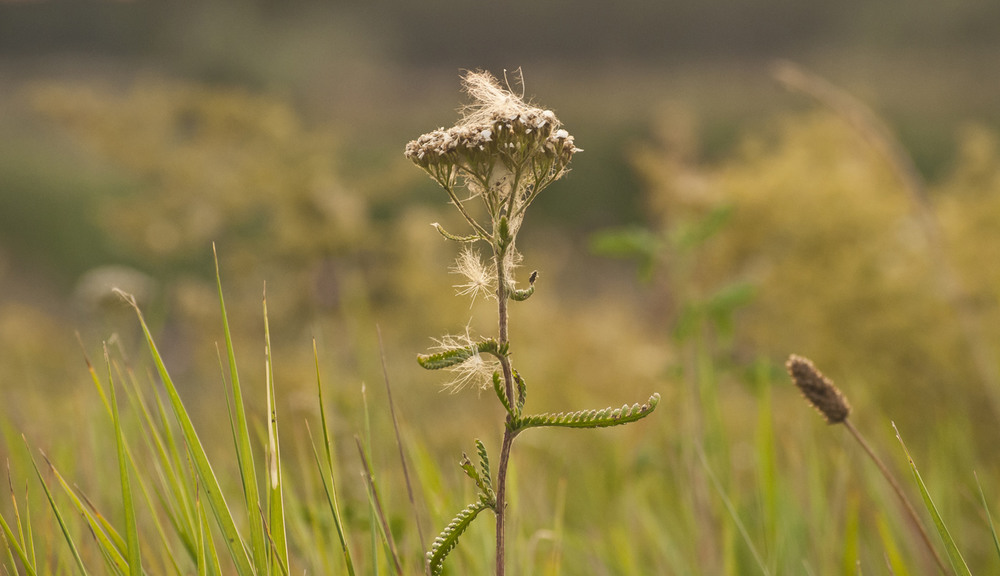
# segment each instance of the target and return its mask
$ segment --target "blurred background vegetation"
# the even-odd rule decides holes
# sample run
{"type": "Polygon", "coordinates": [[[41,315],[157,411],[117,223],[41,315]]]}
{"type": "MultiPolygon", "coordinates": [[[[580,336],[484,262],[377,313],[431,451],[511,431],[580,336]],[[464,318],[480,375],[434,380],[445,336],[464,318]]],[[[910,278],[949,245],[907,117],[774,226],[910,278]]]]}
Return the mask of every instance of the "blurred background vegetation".
{"type": "MultiPolygon", "coordinates": [[[[677,572],[718,573],[711,562],[738,547],[692,453],[699,442],[735,485],[751,485],[740,501],[747,511],[760,511],[761,441],[774,440],[777,475],[767,485],[788,487],[790,510],[760,515],[774,564],[795,571],[848,565],[850,515],[867,543],[856,556],[879,562],[887,542],[880,526],[902,522],[854,449],[806,409],[781,374],[781,364],[792,351],[812,358],[852,399],[859,422],[898,460],[888,421],[895,420],[924,465],[941,507],[955,518],[973,560],[983,566],[990,551],[976,511],[971,471],[976,468],[999,510],[996,355],[976,359],[969,338],[988,351],[1000,350],[1000,144],[999,5],[991,0],[810,3],[762,0],[477,3],[458,1],[213,2],[193,4],[138,2],[0,2],[0,397],[8,440],[21,430],[37,445],[54,446],[75,429],[81,406],[97,406],[74,332],[93,357],[103,340],[117,340],[144,367],[135,319],[108,291],[114,285],[136,294],[155,326],[168,363],[226,449],[215,342],[221,339],[210,250],[216,242],[243,369],[258,388],[263,379],[261,294],[266,280],[279,386],[291,424],[315,416],[310,338],[316,337],[345,442],[362,426],[360,384],[369,383],[377,422],[386,425],[376,327],[378,323],[405,426],[447,486],[461,486],[455,459],[475,435],[495,442],[500,420],[491,401],[440,394],[438,377],[419,371],[412,357],[445,332],[493,329],[490,306],[456,301],[447,269],[455,252],[427,224],[452,218],[443,193],[401,156],[405,142],[456,118],[460,70],[523,70],[527,94],[555,110],[582,148],[570,175],[539,198],[522,235],[526,270],[541,270],[537,296],[512,313],[512,338],[537,411],[621,404],[661,392],[661,412],[643,426],[586,437],[555,433],[524,439],[514,474],[540,480],[542,489],[521,493],[520,550],[547,546],[553,515],[565,514],[564,570],[618,554],[617,566],[670,566],[677,572]],[[915,161],[942,236],[929,239],[899,174],[858,130],[818,103],[782,88],[769,73],[775,58],[789,59],[827,78],[876,110],[915,161]],[[939,248],[961,290],[958,303],[942,287],[939,248]],[[604,470],[580,472],[575,455],[588,451],[607,460],[604,470]],[[621,524],[604,534],[588,533],[592,518],[618,517],[621,524]],[[803,525],[835,541],[818,544],[796,531],[803,525]],[[866,508],[874,490],[886,513],[866,508]]],[[[428,522],[438,529],[463,498],[428,500],[428,522]]],[[[91,449],[72,445],[63,458],[92,460],[91,449]]],[[[396,477],[391,451],[382,450],[380,465],[396,477]]],[[[404,496],[390,496],[405,519],[404,496]]]]}

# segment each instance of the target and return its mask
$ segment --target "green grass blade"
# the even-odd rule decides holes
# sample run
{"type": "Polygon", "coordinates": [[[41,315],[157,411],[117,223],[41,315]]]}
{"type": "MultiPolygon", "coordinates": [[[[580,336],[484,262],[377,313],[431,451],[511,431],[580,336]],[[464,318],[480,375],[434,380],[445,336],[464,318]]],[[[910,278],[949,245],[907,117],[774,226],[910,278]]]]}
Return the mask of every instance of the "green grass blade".
{"type": "Polygon", "coordinates": [[[938,511],[920,475],[913,459],[905,445],[898,430],[893,422],[893,427],[896,432],[896,436],[901,445],[908,460],[914,478],[918,486],[926,508],[932,516],[936,529],[944,542],[951,566],[959,576],[972,576],[966,563],[938,511]]]}
{"type": "Polygon", "coordinates": [[[698,455],[706,472],[743,539],[746,545],[750,551],[762,574],[766,576],[770,576],[771,573],[750,537],[734,506],[726,494],[724,489],[721,483],[711,468],[703,451],[699,447],[698,455]]]}
{"type": "MultiPolygon", "coordinates": [[[[193,560],[196,554],[195,547],[196,515],[189,503],[187,486],[173,464],[174,460],[169,456],[162,436],[137,383],[133,377],[130,399],[133,405],[142,416],[144,439],[150,452],[156,455],[158,465],[153,466],[159,487],[157,494],[163,510],[189,556],[193,560]],[[171,496],[169,500],[163,489],[171,496]]],[[[148,508],[151,512],[150,516],[162,544],[162,548],[168,555],[177,573],[182,573],[179,564],[154,503],[148,484],[139,467],[131,459],[132,467],[137,473],[135,477],[148,508]]],[[[158,403],[162,413],[162,404],[158,403]]]]}
{"type": "Polygon", "coordinates": [[[206,537],[211,538],[210,531],[206,530],[207,526],[206,518],[204,516],[200,500],[196,500],[195,506],[198,514],[197,541],[197,550],[195,558],[197,572],[198,576],[207,576],[208,572],[208,565],[206,551],[206,537]]]}
{"type": "Polygon", "coordinates": [[[883,549],[883,555],[887,566],[893,576],[910,576],[910,571],[906,563],[906,557],[900,550],[893,535],[892,529],[885,517],[880,514],[876,518],[876,526],[883,549]]]}
{"type": "MultiPolygon", "coordinates": [[[[39,479],[48,502],[55,516],[65,540],[72,554],[76,566],[81,574],[89,575],[69,528],[50,490],[46,481],[33,457],[29,455],[29,459],[39,479]]],[[[27,446],[27,442],[24,438],[25,445],[27,446]]]]}
{"type": "MultiPolygon", "coordinates": [[[[17,555],[29,575],[34,576],[37,574],[34,568],[34,564],[28,556],[24,547],[20,544],[3,515],[0,513],[0,528],[2,528],[9,555],[11,555],[11,549],[17,555]]],[[[11,558],[11,564],[14,565],[13,558],[11,558]]]]}
{"type": "Polygon", "coordinates": [[[240,536],[208,457],[175,385],[166,368],[150,331],[139,308],[132,297],[122,294],[135,311],[140,322],[146,341],[166,390],[175,416],[180,425],[184,437],[195,469],[239,575],[244,576],[256,576],[244,543],[240,536]]]}
{"type": "Polygon", "coordinates": [[[200,491],[196,491],[195,500],[195,510],[198,520],[198,541],[199,545],[198,564],[199,574],[223,575],[218,553],[211,532],[208,516],[200,497],[200,491]]]}
{"type": "MultiPolygon", "coordinates": [[[[131,386],[123,386],[130,403],[142,417],[140,428],[143,440],[151,452],[160,455],[164,452],[163,443],[134,374],[129,368],[123,371],[120,366],[109,359],[106,346],[105,355],[109,363],[109,381],[114,381],[111,366],[115,367],[120,379],[129,383],[131,386]]],[[[125,436],[123,434],[122,443],[128,463],[135,474],[130,476],[131,480],[136,482],[151,513],[150,517],[161,542],[161,550],[169,559],[176,573],[182,572],[155,505],[141,467],[137,466],[134,456],[125,436]]],[[[175,504],[168,501],[160,495],[160,502],[163,509],[174,524],[177,533],[186,547],[189,547],[190,532],[185,533],[177,521],[178,517],[175,504]]],[[[161,466],[153,466],[161,485],[168,484],[163,469],[175,475],[168,459],[160,456],[161,466]]],[[[103,387],[85,352],[84,354],[87,366],[95,385],[102,399],[106,399],[103,387]]],[[[114,422],[115,417],[110,405],[104,400],[105,407],[114,422]]]]}
{"type": "Polygon", "coordinates": [[[1000,541],[997,534],[987,502],[986,498],[977,474],[974,471],[974,476],[976,481],[978,490],[981,498],[981,502],[986,515],[987,522],[990,528],[995,548],[999,558],[1000,556],[1000,541]]]}
{"type": "Polygon", "coordinates": [[[122,430],[110,360],[106,346],[105,347],[105,358],[108,370],[109,381],[110,401],[113,423],[115,432],[122,498],[125,519],[126,547],[126,559],[128,563],[128,576],[142,576],[141,554],[139,546],[138,530],[135,513],[129,470],[129,459],[126,454],[125,442],[122,430]]]}
{"type": "Polygon", "coordinates": [[[110,568],[121,573],[127,572],[127,562],[122,552],[126,546],[125,541],[105,517],[96,511],[96,509],[85,497],[78,495],[43,452],[44,458],[51,472],[76,509],[83,517],[89,526],[92,534],[99,546],[99,550],[110,568]]]}
{"type": "Polygon", "coordinates": [[[266,292],[263,301],[263,314],[264,318],[268,423],[267,427],[268,435],[267,461],[268,471],[268,523],[270,540],[274,553],[272,560],[272,568],[278,567],[283,575],[289,572],[285,515],[282,486],[282,471],[278,431],[278,424],[269,328],[266,298],[266,292]]]}
{"type": "Polygon", "coordinates": [[[347,541],[338,502],[334,472],[334,461],[332,451],[332,443],[330,438],[324,404],[321,377],[315,338],[313,342],[314,358],[316,369],[318,402],[319,406],[327,467],[327,472],[323,471],[310,430],[309,435],[317,465],[331,511],[342,549],[345,563],[350,576],[355,576],[355,570],[351,556],[350,546],[347,541]]]}
{"type": "Polygon", "coordinates": [[[322,465],[319,454],[312,436],[311,430],[308,430],[310,442],[316,464],[324,489],[327,500],[342,549],[345,563],[350,576],[355,576],[355,571],[351,557],[350,547],[347,542],[338,505],[335,486],[332,474],[332,470],[329,471],[329,479],[322,465]]]}
{"type": "Polygon", "coordinates": [[[250,534],[250,545],[255,573],[266,574],[268,569],[268,549],[265,538],[262,520],[258,513],[260,506],[260,496],[254,463],[253,452],[236,362],[234,348],[224,301],[217,255],[213,243],[213,251],[220,308],[224,330],[227,355],[229,364],[235,420],[232,424],[234,428],[236,448],[244,495],[245,510],[250,534]]]}
{"type": "Polygon", "coordinates": [[[29,574],[35,574],[36,558],[35,560],[33,537],[31,532],[29,500],[26,484],[25,491],[25,512],[23,520],[18,505],[10,469],[10,463],[8,459],[7,464],[7,476],[14,516],[18,533],[16,538],[5,518],[0,513],[0,523],[5,541],[9,542],[7,549],[8,555],[12,554],[10,546],[14,546],[13,550],[18,555],[29,574]]]}
{"type": "MultiPolygon", "coordinates": [[[[375,502],[370,485],[366,479],[366,492],[369,504],[369,526],[373,576],[379,576],[379,551],[378,536],[382,526],[377,517],[375,502]]],[[[355,436],[364,466],[363,475],[371,475],[367,463],[371,461],[370,443],[371,433],[370,415],[367,402],[366,385],[362,383],[361,390],[364,413],[364,431],[366,442],[363,446],[361,441],[355,436]]]]}

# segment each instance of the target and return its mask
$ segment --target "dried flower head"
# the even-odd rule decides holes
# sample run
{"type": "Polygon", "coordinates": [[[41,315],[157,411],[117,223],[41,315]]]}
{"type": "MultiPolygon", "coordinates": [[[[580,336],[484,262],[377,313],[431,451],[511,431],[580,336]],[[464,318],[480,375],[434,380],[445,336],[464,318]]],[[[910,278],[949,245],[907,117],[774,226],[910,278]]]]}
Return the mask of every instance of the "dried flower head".
{"type": "Polygon", "coordinates": [[[794,383],[800,390],[804,396],[826,419],[828,423],[833,424],[840,423],[847,419],[851,410],[850,406],[846,398],[840,390],[814,366],[810,360],[796,355],[791,355],[786,363],[786,367],[794,383]]]}
{"type": "Polygon", "coordinates": [[[500,84],[492,75],[486,72],[468,72],[463,79],[464,90],[474,101],[462,109],[463,117],[455,126],[432,131],[408,143],[404,155],[425,171],[447,191],[456,202],[455,188],[464,185],[470,195],[482,198],[494,223],[503,215],[507,217],[513,231],[520,222],[524,209],[540,191],[565,174],[572,156],[580,150],[575,146],[573,137],[563,128],[553,112],[532,106],[500,84]]]}

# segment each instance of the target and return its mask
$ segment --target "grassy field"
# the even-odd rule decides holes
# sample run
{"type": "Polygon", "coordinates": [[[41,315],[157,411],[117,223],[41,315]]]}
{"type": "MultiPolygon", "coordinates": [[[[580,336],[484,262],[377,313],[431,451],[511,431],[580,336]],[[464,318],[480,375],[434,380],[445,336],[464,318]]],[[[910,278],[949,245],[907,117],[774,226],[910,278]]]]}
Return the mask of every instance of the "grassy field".
{"type": "MultiPolygon", "coordinates": [[[[511,354],[531,390],[524,410],[542,414],[629,405],[659,394],[655,412],[633,425],[593,431],[547,430],[518,437],[507,481],[507,567],[512,574],[989,574],[1000,558],[990,513],[1000,510],[1000,376],[1000,277],[992,265],[1000,251],[1000,149],[989,86],[960,66],[927,88],[919,56],[847,69],[858,58],[812,55],[812,62],[850,79],[846,86],[890,111],[883,119],[859,100],[813,79],[789,93],[773,80],[766,62],[670,64],[671,75],[645,67],[609,67],[598,81],[571,67],[542,64],[528,91],[545,97],[583,148],[571,172],[540,195],[517,246],[526,254],[517,278],[539,270],[536,294],[510,310],[511,354]],[[791,353],[809,357],[851,402],[849,423],[830,424],[805,401],[783,366],[791,353]],[[862,434],[912,504],[934,553],[882,471],[851,432],[862,434]],[[890,89],[857,78],[889,77],[890,89]]],[[[0,143],[5,186],[0,213],[0,457],[10,464],[0,563],[9,574],[131,573],[270,574],[420,573],[432,539],[481,492],[458,465],[463,452],[476,462],[478,437],[497,471],[506,415],[490,388],[449,394],[442,375],[421,370],[414,358],[435,344],[429,335],[496,332],[496,303],[455,299],[454,244],[442,241],[431,221],[455,232],[467,225],[442,192],[400,154],[407,140],[453,119],[457,83],[452,70],[368,71],[373,90],[337,88],[328,112],[317,114],[321,80],[296,102],[272,91],[150,74],[100,74],[91,69],[36,78],[4,93],[2,125],[18,136],[0,143]],[[136,308],[110,291],[112,285],[134,295],[136,308]]],[[[495,561],[492,512],[485,510],[444,563],[444,574],[489,574],[495,561]]]]}

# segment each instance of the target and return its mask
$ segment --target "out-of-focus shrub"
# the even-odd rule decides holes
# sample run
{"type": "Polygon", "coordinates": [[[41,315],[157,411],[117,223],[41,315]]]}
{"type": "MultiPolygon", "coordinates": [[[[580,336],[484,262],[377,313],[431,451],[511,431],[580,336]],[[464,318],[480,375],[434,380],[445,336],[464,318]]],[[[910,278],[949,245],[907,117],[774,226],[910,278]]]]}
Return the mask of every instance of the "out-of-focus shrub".
{"type": "MultiPolygon", "coordinates": [[[[712,166],[694,161],[690,138],[670,133],[666,125],[659,143],[636,152],[635,162],[646,183],[655,228],[675,237],[713,215],[726,210],[727,222],[687,260],[673,259],[669,249],[658,277],[667,315],[676,314],[687,296],[709,293],[735,281],[748,281],[757,287],[755,298],[738,315],[733,334],[736,351],[760,352],[779,358],[793,351],[811,355],[852,379],[852,387],[869,393],[892,417],[927,420],[943,401],[954,409],[989,412],[984,384],[973,366],[964,335],[940,283],[942,271],[931,256],[931,244],[916,219],[915,210],[898,177],[885,160],[842,120],[822,113],[781,119],[766,133],[749,137],[731,158],[712,166]]],[[[945,244],[982,313],[982,325],[991,341],[1000,343],[996,320],[1000,275],[991,264],[1000,250],[1000,187],[995,138],[978,130],[964,136],[959,162],[952,174],[930,190],[945,234],[945,244]]]]}

